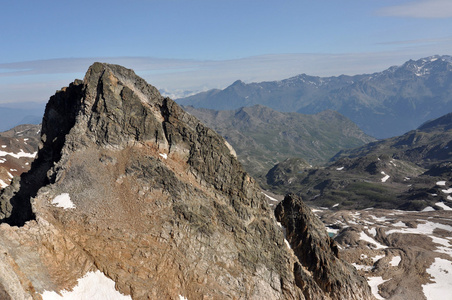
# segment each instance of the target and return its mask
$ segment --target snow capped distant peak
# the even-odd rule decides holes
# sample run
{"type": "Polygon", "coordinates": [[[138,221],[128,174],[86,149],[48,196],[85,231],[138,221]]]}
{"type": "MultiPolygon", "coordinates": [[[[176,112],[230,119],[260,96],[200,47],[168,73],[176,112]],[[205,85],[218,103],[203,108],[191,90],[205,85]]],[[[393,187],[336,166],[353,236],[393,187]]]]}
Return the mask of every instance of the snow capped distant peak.
{"type": "MultiPolygon", "coordinates": [[[[399,70],[407,70],[413,73],[418,77],[431,74],[432,68],[441,64],[445,62],[449,64],[452,64],[452,56],[444,55],[435,55],[427,57],[416,60],[410,60],[406,62],[400,66],[392,66],[382,73],[389,72],[393,73],[399,70]]],[[[450,71],[452,69],[452,65],[451,67],[450,71]]]]}

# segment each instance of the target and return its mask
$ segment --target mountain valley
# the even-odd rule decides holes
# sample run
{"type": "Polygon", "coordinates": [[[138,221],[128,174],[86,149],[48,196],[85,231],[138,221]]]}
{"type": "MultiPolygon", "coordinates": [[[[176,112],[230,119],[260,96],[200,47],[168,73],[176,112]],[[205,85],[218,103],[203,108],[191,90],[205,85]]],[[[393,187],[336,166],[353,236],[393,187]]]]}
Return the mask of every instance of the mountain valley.
{"type": "Polygon", "coordinates": [[[337,112],[331,111],[325,111],[312,115],[305,115],[297,113],[282,113],[261,105],[251,106],[232,111],[220,111],[204,109],[196,109],[192,107],[184,107],[185,110],[196,117],[223,136],[236,151],[238,159],[242,164],[246,171],[261,182],[268,170],[277,163],[289,157],[303,157],[309,165],[321,165],[325,163],[340,150],[357,147],[376,140],[365,134],[352,122],[337,112]]]}
{"type": "Polygon", "coordinates": [[[451,113],[426,123],[417,129],[399,137],[373,142],[351,150],[343,150],[333,157],[333,162],[325,167],[316,167],[306,166],[302,158],[296,158],[279,163],[266,174],[267,181],[266,188],[274,192],[283,194],[289,192],[298,193],[304,200],[319,206],[334,207],[338,209],[393,208],[418,211],[431,208],[440,209],[445,206],[452,206],[452,199],[449,195],[449,186],[441,184],[451,180],[451,153],[449,148],[452,144],[452,132],[448,129],[452,127],[451,113]]]}

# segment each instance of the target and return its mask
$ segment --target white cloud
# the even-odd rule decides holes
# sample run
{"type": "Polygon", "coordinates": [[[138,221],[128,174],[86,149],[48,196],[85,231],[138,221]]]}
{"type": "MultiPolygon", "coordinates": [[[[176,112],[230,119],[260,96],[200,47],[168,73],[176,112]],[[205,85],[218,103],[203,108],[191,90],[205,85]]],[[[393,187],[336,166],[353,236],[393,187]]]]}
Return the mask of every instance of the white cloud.
{"type": "Polygon", "coordinates": [[[452,1],[448,0],[423,0],[419,1],[413,1],[405,4],[393,6],[386,7],[380,10],[379,15],[399,17],[420,18],[452,18],[452,1]]]}

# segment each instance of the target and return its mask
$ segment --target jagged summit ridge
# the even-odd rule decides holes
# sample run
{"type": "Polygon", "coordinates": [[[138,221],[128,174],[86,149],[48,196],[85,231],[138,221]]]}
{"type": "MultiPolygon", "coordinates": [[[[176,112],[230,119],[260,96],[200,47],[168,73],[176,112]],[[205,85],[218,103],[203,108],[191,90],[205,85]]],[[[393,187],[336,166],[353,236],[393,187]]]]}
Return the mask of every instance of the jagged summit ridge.
{"type": "MultiPolygon", "coordinates": [[[[91,271],[100,271],[115,282],[116,290],[135,299],[176,299],[180,294],[189,299],[224,299],[233,298],[256,299],[298,299],[309,298],[340,299],[335,295],[351,295],[326,291],[303,267],[294,274],[294,267],[299,260],[285,244],[283,235],[257,184],[243,169],[219,135],[185,112],[169,98],[165,98],[132,71],[119,66],[96,63],[89,68],[83,81],[77,80],[51,97],[43,119],[42,144],[31,170],[2,194],[2,221],[0,233],[0,248],[10,260],[0,260],[7,270],[19,270],[14,278],[0,273],[0,287],[14,286],[19,293],[39,298],[45,290],[56,291],[71,289],[79,278],[91,271]],[[70,205],[61,207],[60,200],[70,201],[70,205]]],[[[370,295],[369,288],[363,285],[361,294],[370,295]]]]}

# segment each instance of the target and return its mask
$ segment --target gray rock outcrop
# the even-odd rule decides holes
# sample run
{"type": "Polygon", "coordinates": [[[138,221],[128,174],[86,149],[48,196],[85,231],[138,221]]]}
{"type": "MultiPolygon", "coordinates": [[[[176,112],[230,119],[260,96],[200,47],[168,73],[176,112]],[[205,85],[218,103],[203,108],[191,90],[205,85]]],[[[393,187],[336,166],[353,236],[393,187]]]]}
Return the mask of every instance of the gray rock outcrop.
{"type": "Polygon", "coordinates": [[[279,222],[285,227],[287,239],[291,246],[300,263],[295,265],[296,279],[297,285],[302,286],[306,285],[306,280],[303,272],[305,268],[312,276],[312,278],[324,293],[334,299],[367,299],[372,298],[370,289],[367,285],[366,279],[358,274],[357,270],[345,261],[339,258],[339,251],[337,246],[333,239],[326,232],[324,224],[313,214],[308,206],[297,195],[288,194],[283,201],[279,203],[275,210],[275,214],[279,222]]]}

